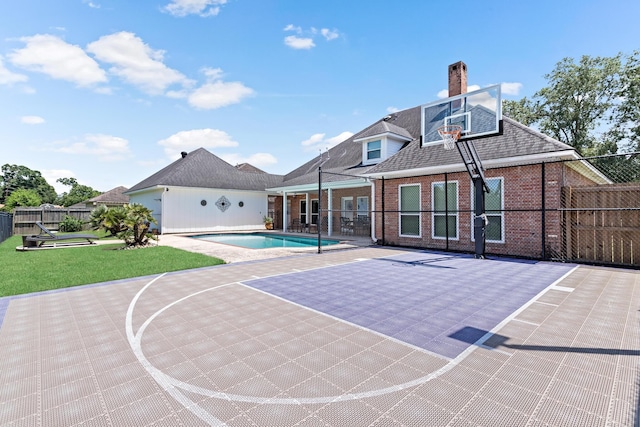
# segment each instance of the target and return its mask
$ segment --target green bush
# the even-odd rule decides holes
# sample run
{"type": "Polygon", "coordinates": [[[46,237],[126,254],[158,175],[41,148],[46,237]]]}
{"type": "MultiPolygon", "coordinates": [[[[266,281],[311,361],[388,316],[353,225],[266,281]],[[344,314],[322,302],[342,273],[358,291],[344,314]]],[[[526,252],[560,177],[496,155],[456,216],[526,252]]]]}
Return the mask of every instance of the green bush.
{"type": "Polygon", "coordinates": [[[83,230],[83,222],[76,218],[66,215],[64,219],[59,224],[59,230],[63,232],[75,232],[83,230]]]}

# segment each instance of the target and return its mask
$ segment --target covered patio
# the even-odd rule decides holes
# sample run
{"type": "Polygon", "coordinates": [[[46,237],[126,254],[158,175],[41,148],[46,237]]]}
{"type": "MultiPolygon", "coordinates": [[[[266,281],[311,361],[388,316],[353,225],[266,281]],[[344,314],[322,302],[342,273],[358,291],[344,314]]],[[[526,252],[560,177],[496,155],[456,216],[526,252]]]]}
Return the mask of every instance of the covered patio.
{"type": "Polygon", "coordinates": [[[318,183],[269,189],[281,196],[276,199],[281,203],[282,219],[282,232],[298,232],[316,234],[320,223],[321,234],[330,237],[369,237],[375,241],[375,226],[372,211],[375,201],[374,187],[365,179],[349,180],[343,181],[329,181],[322,184],[321,197],[318,197],[319,191],[318,183]]]}

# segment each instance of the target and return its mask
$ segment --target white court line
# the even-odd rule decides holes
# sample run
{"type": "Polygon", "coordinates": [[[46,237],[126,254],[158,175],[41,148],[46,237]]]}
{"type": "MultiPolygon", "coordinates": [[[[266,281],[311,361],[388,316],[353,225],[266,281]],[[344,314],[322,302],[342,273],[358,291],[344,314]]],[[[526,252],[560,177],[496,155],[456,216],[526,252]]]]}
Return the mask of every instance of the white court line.
{"type": "MultiPolygon", "coordinates": [[[[135,334],[132,326],[134,306],[142,295],[150,286],[164,275],[155,278],[141,289],[133,298],[127,311],[126,320],[126,332],[129,343],[134,353],[141,364],[160,386],[180,403],[209,425],[216,426],[227,426],[223,422],[215,417],[182,394],[177,388],[207,397],[220,399],[228,401],[247,402],[259,404],[283,404],[290,405],[313,404],[323,404],[361,399],[384,395],[420,385],[439,377],[457,366],[487,340],[554,286],[555,286],[579,267],[576,266],[543,290],[484,335],[455,358],[439,369],[429,374],[404,383],[365,392],[310,398],[269,398],[226,393],[197,386],[182,381],[168,375],[158,369],[145,357],[141,345],[143,334],[152,321],[168,309],[194,296],[235,284],[242,284],[238,281],[210,288],[193,293],[177,300],[160,309],[148,318],[135,334]]],[[[271,277],[282,275],[277,273],[271,277]]]]}
{"type": "Polygon", "coordinates": [[[572,292],[576,289],[574,288],[567,287],[561,286],[555,286],[551,289],[566,292],[572,292]]]}

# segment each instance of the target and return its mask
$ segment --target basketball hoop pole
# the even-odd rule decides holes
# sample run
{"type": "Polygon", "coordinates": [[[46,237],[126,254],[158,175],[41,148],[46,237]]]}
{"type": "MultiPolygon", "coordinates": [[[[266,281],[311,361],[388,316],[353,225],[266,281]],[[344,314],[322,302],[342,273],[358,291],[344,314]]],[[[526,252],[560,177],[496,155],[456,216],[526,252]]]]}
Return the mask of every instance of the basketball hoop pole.
{"type": "Polygon", "coordinates": [[[468,140],[461,140],[456,145],[458,151],[464,162],[468,172],[472,180],[474,188],[474,199],[475,203],[474,216],[475,258],[480,259],[485,259],[487,217],[485,211],[485,192],[488,194],[489,190],[484,173],[484,169],[472,141],[468,140]]]}
{"type": "Polygon", "coordinates": [[[439,127],[438,131],[443,140],[443,148],[448,151],[455,146],[459,153],[472,180],[474,188],[474,200],[475,204],[474,215],[475,258],[480,259],[485,259],[487,217],[485,211],[485,192],[489,193],[489,188],[486,181],[482,164],[472,141],[466,139],[460,140],[461,132],[461,126],[455,125],[447,125],[439,127]]]}

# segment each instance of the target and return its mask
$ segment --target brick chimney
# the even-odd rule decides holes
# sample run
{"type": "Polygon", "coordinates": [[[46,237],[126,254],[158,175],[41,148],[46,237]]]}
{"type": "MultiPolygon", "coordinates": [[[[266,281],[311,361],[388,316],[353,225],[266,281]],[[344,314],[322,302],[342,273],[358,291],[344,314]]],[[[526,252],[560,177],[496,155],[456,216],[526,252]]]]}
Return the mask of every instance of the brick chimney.
{"type": "Polygon", "coordinates": [[[467,66],[461,60],[459,62],[449,65],[448,70],[448,96],[451,97],[465,93],[467,93],[467,66]]]}

